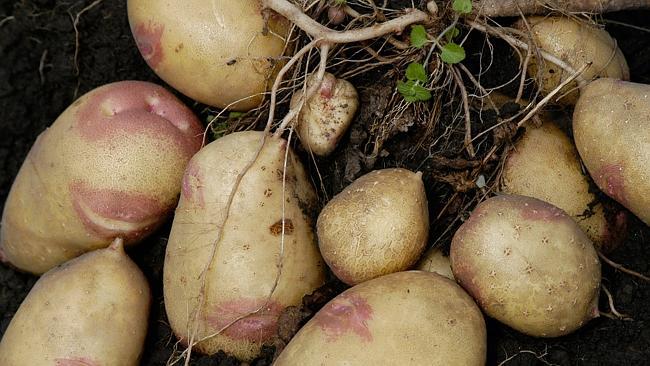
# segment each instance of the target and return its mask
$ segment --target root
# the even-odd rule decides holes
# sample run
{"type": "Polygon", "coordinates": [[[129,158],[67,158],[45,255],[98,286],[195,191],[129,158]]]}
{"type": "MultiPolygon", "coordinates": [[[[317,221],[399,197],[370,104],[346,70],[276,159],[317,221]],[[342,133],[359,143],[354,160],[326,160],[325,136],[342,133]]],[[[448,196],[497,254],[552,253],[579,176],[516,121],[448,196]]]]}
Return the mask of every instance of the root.
{"type": "Polygon", "coordinates": [[[606,263],[612,267],[618,270],[627,274],[638,278],[646,282],[650,282],[650,277],[644,275],[638,272],[628,269],[622,265],[615,262],[614,262],[608,258],[600,251],[598,251],[598,256],[606,263]]]}
{"type": "Polygon", "coordinates": [[[466,90],[462,79],[455,67],[451,66],[451,71],[457,85],[461,93],[463,107],[464,111],[465,127],[465,132],[464,145],[470,157],[474,158],[476,154],[472,143],[471,128],[471,118],[470,114],[468,98],[466,90]]]}
{"type": "Polygon", "coordinates": [[[527,15],[540,14],[548,13],[556,9],[569,12],[590,13],[595,13],[610,12],[628,9],[649,8],[650,4],[647,0],[585,0],[566,1],[560,0],[481,0],[475,6],[480,14],[491,17],[497,17],[518,16],[520,11],[527,15]]]}
{"type": "Polygon", "coordinates": [[[79,50],[80,46],[79,37],[79,32],[77,27],[80,20],[81,15],[90,10],[104,1],[102,0],[96,0],[84,8],[78,13],[76,15],[73,20],[73,26],[75,34],[75,46],[74,59],[73,64],[74,62],[75,75],[79,75],[78,58],[79,50]]]}
{"type": "Polygon", "coordinates": [[[611,313],[612,314],[600,312],[600,314],[606,317],[610,317],[610,316],[615,319],[622,320],[634,320],[628,316],[617,311],[614,304],[613,297],[610,292],[604,284],[601,284],[601,288],[602,288],[605,294],[608,299],[608,303],[611,313]]]}

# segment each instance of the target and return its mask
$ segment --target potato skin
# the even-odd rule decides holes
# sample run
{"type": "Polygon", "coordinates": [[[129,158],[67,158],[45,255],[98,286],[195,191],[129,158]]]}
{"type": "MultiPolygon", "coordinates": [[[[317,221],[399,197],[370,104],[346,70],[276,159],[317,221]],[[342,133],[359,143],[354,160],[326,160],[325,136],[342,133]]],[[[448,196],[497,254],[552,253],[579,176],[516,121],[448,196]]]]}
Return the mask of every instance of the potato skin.
{"type": "Polygon", "coordinates": [[[352,285],[383,275],[408,269],[418,260],[427,242],[429,226],[427,200],[420,172],[415,173],[405,169],[396,168],[373,171],[357,179],[329,202],[323,209],[318,217],[317,230],[320,251],[327,264],[336,276],[345,283],[352,285]]]}
{"type": "Polygon", "coordinates": [[[597,305],[601,274],[598,256],[591,242],[573,220],[561,209],[535,198],[512,195],[501,195],[489,199],[478,205],[469,218],[453,236],[450,254],[453,272],[456,279],[478,303],[486,314],[523,333],[538,337],[555,337],[570,333],[598,315],[597,305]]]}
{"type": "Polygon", "coordinates": [[[283,167],[287,146],[286,140],[268,136],[259,157],[244,176],[234,197],[227,221],[220,233],[220,226],[225,215],[226,203],[237,176],[253,160],[264,132],[236,132],[221,138],[205,147],[192,159],[184,176],[182,193],[168,242],[164,266],[164,293],[166,309],[170,324],[176,335],[186,344],[189,338],[188,330],[198,326],[197,338],[201,338],[227,327],[222,333],[194,346],[195,350],[209,354],[222,350],[243,360],[249,360],[258,356],[262,345],[276,333],[278,317],[285,307],[300,304],[303,296],[312,292],[324,282],[324,266],[316,245],[311,216],[317,205],[316,195],[300,163],[292,152],[288,153],[285,196],[282,189],[283,167]],[[209,263],[205,277],[205,299],[196,325],[194,321],[202,285],[201,274],[209,263]],[[282,245],[284,249],[281,276],[274,291],[282,245]],[[285,238],[282,244],[282,219],[283,200],[285,213],[285,238]],[[240,320],[236,320],[260,308],[260,312],[240,320]]]}
{"type": "Polygon", "coordinates": [[[88,253],[48,272],[38,280],[14,316],[0,343],[0,364],[4,366],[73,366],[77,365],[92,366],[138,366],[147,330],[148,316],[151,298],[147,280],[139,269],[124,252],[121,244],[115,243],[108,248],[88,253]]]}
{"type": "MultiPolygon", "coordinates": [[[[626,80],[630,77],[627,63],[623,54],[611,37],[606,31],[576,20],[566,17],[548,17],[535,16],[527,17],[527,21],[532,29],[532,33],[537,46],[564,61],[576,71],[589,61],[594,63],[583,72],[582,76],[586,81],[599,77],[608,77],[626,80]]],[[[541,91],[546,95],[557,87],[568,76],[566,72],[547,60],[543,66],[541,91]]],[[[580,92],[576,90],[560,99],[561,103],[567,105],[575,105],[580,92]]],[[[529,77],[537,79],[539,66],[533,56],[527,70],[529,77]]],[[[571,82],[557,95],[559,96],[577,87],[577,82],[571,82]]],[[[527,31],[527,26],[521,20],[516,23],[520,29],[527,31]]]]}
{"type": "Polygon", "coordinates": [[[65,110],[49,128],[40,135],[32,147],[15,180],[5,204],[0,233],[0,250],[12,265],[24,271],[41,274],[55,266],[88,251],[108,246],[115,237],[123,237],[128,244],[136,242],[155,229],[173,209],[176,204],[183,172],[189,159],[200,148],[202,127],[190,110],[164,88],[150,83],[135,81],[124,81],[106,85],[93,90],[81,97],[65,110]]]}
{"type": "Polygon", "coordinates": [[[509,153],[503,170],[501,190],[506,193],[533,197],[552,204],[567,212],[578,224],[596,246],[606,252],[618,247],[625,237],[627,217],[623,211],[614,212],[608,223],[603,206],[590,191],[589,182],[583,174],[577,151],[569,139],[553,122],[543,119],[543,125],[538,127],[526,125],[524,135],[515,145],[513,151],[509,153]]]}
{"type": "Polygon", "coordinates": [[[485,364],[486,352],[486,331],[483,316],[473,300],[454,282],[437,274],[421,271],[409,271],[390,274],[364,282],[342,293],[327,304],[308,322],[288,344],[274,364],[276,366],[305,365],[414,365],[481,366],[485,364]]]}
{"type": "Polygon", "coordinates": [[[128,0],[127,7],[131,30],[140,52],[148,64],[162,79],[184,94],[202,103],[221,108],[241,99],[248,98],[229,108],[235,110],[249,110],[259,105],[263,98],[262,94],[273,83],[280,57],[283,53],[291,22],[271,11],[266,25],[260,0],[195,0],[171,1],[128,0]]]}
{"type": "Polygon", "coordinates": [[[646,224],[650,225],[650,171],[647,165],[650,160],[650,148],[648,144],[650,140],[650,105],[648,101],[650,86],[641,84],[611,79],[599,79],[589,84],[584,90],[574,110],[573,121],[574,138],[580,155],[592,178],[603,192],[630,210],[646,224]]]}
{"type": "Polygon", "coordinates": [[[434,247],[425,252],[425,253],[415,267],[415,269],[430,272],[436,273],[445,277],[451,280],[455,280],[453,274],[451,267],[451,263],[449,257],[444,255],[440,247],[434,247]]]}
{"type": "MultiPolygon", "coordinates": [[[[350,125],[358,107],[359,103],[357,91],[351,83],[343,79],[338,79],[330,73],[325,73],[320,88],[303,106],[298,116],[297,125],[297,132],[303,146],[308,150],[319,156],[326,156],[332,153],[350,125]]],[[[294,93],[291,102],[292,106],[296,104],[301,93],[294,93]]],[[[313,75],[306,84],[310,86],[313,82],[313,75]]]]}

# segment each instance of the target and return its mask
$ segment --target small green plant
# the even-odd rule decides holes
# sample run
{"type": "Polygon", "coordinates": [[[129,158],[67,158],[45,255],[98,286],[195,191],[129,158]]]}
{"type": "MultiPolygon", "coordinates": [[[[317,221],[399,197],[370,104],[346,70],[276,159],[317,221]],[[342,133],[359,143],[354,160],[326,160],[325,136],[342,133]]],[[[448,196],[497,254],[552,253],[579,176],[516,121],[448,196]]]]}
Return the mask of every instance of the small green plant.
{"type": "Polygon", "coordinates": [[[407,66],[406,75],[407,81],[398,81],[397,89],[407,102],[412,102],[425,101],[431,99],[431,92],[422,85],[427,82],[428,78],[423,65],[416,62],[412,62],[407,66]]]}

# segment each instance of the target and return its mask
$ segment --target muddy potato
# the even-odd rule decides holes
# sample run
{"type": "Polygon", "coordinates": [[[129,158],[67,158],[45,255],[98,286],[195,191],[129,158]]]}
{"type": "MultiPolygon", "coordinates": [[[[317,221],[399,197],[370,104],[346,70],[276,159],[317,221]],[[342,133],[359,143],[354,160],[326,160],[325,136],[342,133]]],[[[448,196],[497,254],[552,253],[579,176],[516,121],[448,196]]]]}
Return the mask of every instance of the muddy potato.
{"type": "Polygon", "coordinates": [[[236,110],[249,110],[260,104],[264,93],[273,83],[274,75],[285,49],[285,41],[288,36],[290,21],[270,11],[266,22],[260,0],[195,0],[173,1],[127,0],[129,23],[136,43],[143,57],[156,74],[177,90],[198,101],[215,107],[224,108],[233,102],[239,102],[229,108],[236,110]]]}
{"type": "Polygon", "coordinates": [[[600,263],[592,243],[572,218],[559,208],[535,198],[512,195],[504,195],[491,198],[478,205],[469,218],[453,236],[450,255],[454,277],[474,298],[486,314],[523,333],[539,337],[554,337],[571,333],[599,314],[597,305],[600,283],[600,263]]]}
{"type": "MultiPolygon", "coordinates": [[[[329,73],[325,73],[320,88],[303,106],[298,116],[297,125],[297,132],[301,142],[305,148],[320,156],[326,156],[333,152],[336,146],[349,127],[359,104],[358,95],[353,85],[346,80],[337,78],[329,73]]],[[[302,92],[294,94],[291,101],[292,105],[296,105],[302,92]]],[[[308,88],[313,84],[313,75],[307,82],[308,88]]]]}
{"type": "Polygon", "coordinates": [[[194,346],[194,350],[209,354],[222,350],[243,360],[250,360],[259,355],[262,345],[276,334],[278,327],[278,317],[285,307],[300,304],[303,296],[310,293],[324,282],[324,265],[318,252],[312,225],[312,215],[317,206],[317,197],[300,163],[288,147],[285,140],[269,136],[257,159],[243,177],[233,198],[231,208],[227,211],[227,201],[238,176],[253,159],[264,132],[238,132],[221,138],[202,149],[190,162],[184,177],[181,196],[168,242],[164,266],[164,294],[166,310],[171,327],[183,343],[187,345],[191,330],[197,329],[195,340],[217,333],[194,346]],[[287,159],[286,179],[282,171],[286,155],[287,159]],[[286,189],[283,193],[283,178],[286,182],[286,189]],[[280,274],[278,266],[281,260],[282,265],[280,274]]]}
{"type": "Polygon", "coordinates": [[[567,136],[554,124],[545,119],[543,125],[538,128],[528,123],[525,127],[525,132],[509,154],[505,163],[502,178],[501,190],[506,193],[533,197],[552,204],[567,212],[574,219],[595,245],[605,251],[610,251],[618,246],[625,236],[627,217],[623,211],[613,212],[608,221],[603,206],[589,189],[589,182],[583,174],[577,151],[567,136]]]}
{"type": "Polygon", "coordinates": [[[135,81],[124,81],[106,85],[93,90],[81,97],[65,110],[49,128],[40,135],[32,147],[13,184],[4,208],[0,233],[0,257],[22,270],[40,274],[87,251],[108,246],[115,237],[123,237],[128,244],[136,242],[155,229],[173,209],[177,201],[184,169],[191,156],[200,148],[202,127],[190,110],[164,88],[150,83],[135,81]]]}
{"type": "MultiPolygon", "coordinates": [[[[594,63],[580,75],[587,81],[600,77],[607,77],[629,80],[629,69],[626,61],[615,41],[605,30],[593,26],[567,17],[541,17],[535,16],[526,18],[528,23],[531,28],[534,41],[538,47],[565,62],[575,70],[590,62],[594,63]]],[[[547,94],[561,84],[563,80],[570,76],[566,71],[549,61],[544,61],[543,65],[538,65],[536,57],[532,57],[527,71],[529,76],[537,80],[539,71],[541,67],[541,91],[547,94]]],[[[559,100],[564,104],[571,105],[575,104],[580,92],[576,90],[559,100]]],[[[557,97],[577,87],[577,82],[572,82],[557,94],[557,97]]],[[[515,25],[522,30],[528,32],[528,26],[521,19],[515,25]]]]}
{"type": "Polygon", "coordinates": [[[11,321],[0,343],[0,365],[7,366],[138,366],[146,335],[150,300],[150,292],[146,279],[139,269],[124,252],[121,239],[117,239],[110,247],[88,253],[48,272],[38,280],[25,299],[11,321]]]}
{"type": "Polygon", "coordinates": [[[593,82],[585,88],[574,110],[573,121],[574,140],[581,157],[591,176],[602,191],[630,210],[646,224],[650,224],[650,171],[647,166],[650,158],[650,85],[634,83],[611,79],[602,79],[593,82]]]}
{"type": "Polygon", "coordinates": [[[302,365],[401,365],[480,366],[485,365],[486,351],[486,331],[483,316],[473,300],[454,282],[437,274],[421,271],[410,271],[390,274],[361,283],[342,293],[327,304],[299,331],[282,352],[274,365],[279,366],[302,365]]]}
{"type": "Polygon", "coordinates": [[[433,272],[441,275],[454,281],[453,273],[451,267],[451,263],[449,257],[444,255],[440,247],[435,247],[428,250],[422,257],[418,263],[415,267],[415,269],[429,272],[433,272]]]}
{"type": "Polygon", "coordinates": [[[427,200],[420,172],[415,173],[405,169],[384,169],[371,172],[359,178],[337,195],[327,204],[318,217],[317,232],[321,254],[335,275],[345,283],[352,285],[383,275],[408,269],[418,260],[426,244],[429,229],[427,200]]]}

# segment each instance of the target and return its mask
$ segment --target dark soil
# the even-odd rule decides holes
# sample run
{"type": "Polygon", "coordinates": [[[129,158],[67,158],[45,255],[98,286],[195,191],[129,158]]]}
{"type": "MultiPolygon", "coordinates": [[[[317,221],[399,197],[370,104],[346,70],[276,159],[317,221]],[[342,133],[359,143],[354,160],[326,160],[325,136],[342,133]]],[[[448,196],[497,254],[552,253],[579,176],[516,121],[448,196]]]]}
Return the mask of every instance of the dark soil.
{"type": "MultiPolygon", "coordinates": [[[[78,26],[79,34],[78,74],[74,67],[75,37],[72,18],[91,1],[24,0],[20,1],[1,0],[0,5],[0,128],[0,201],[4,202],[14,177],[34,140],[78,96],[105,83],[128,79],[146,80],[163,84],[142,60],[132,39],[127,20],[124,0],[106,0],[82,16],[78,26]]],[[[650,285],[603,265],[603,282],[612,292],[618,310],[633,318],[627,321],[600,317],[569,336],[552,339],[535,339],[519,333],[489,319],[488,365],[650,365],[650,285]]],[[[172,352],[175,341],[166,320],[162,298],[162,265],[170,223],[130,253],[150,280],[154,298],[148,338],[141,365],[165,365],[172,352]]],[[[423,163],[423,151],[407,156],[405,147],[420,133],[417,126],[407,133],[398,135],[385,145],[386,154],[375,163],[374,167],[401,166],[424,170],[433,217],[437,216],[453,192],[452,183],[443,180],[432,162],[423,163]]],[[[318,188],[323,198],[337,193],[352,179],[371,168],[363,163],[363,145],[368,137],[363,121],[356,121],[351,136],[332,158],[318,162],[325,183],[318,188]]],[[[650,83],[650,33],[608,22],[608,28],[627,57],[633,81],[650,83]]],[[[4,332],[16,310],[37,279],[0,265],[0,336],[4,332]]],[[[641,273],[650,273],[650,229],[638,220],[632,219],[628,238],[623,247],[612,253],[611,259],[641,273]]],[[[431,243],[440,239],[442,245],[448,245],[448,225],[471,210],[459,199],[451,202],[442,218],[435,222],[431,243]]],[[[395,80],[377,81],[382,72],[375,72],[355,79],[365,101],[371,100],[382,84],[392,88],[395,80]]],[[[604,18],[645,27],[650,26],[650,12],[634,12],[610,14],[604,18]]],[[[497,83],[508,78],[513,71],[508,62],[510,53],[502,46],[500,55],[505,61],[494,66],[486,82],[497,83]]],[[[238,361],[221,355],[194,358],[192,365],[238,365],[238,361]]],[[[328,291],[309,300],[311,311],[343,288],[334,282],[328,291]]],[[[205,121],[207,114],[202,106],[182,97],[205,121]]],[[[274,349],[268,348],[264,357],[256,361],[256,365],[268,365],[274,349]]],[[[476,52],[481,52],[482,38],[476,38],[468,44],[476,52]]],[[[602,295],[601,310],[608,311],[607,299],[602,295]]],[[[477,63],[475,56],[467,61],[477,63]]],[[[478,125],[477,132],[487,127],[478,125]]]]}

